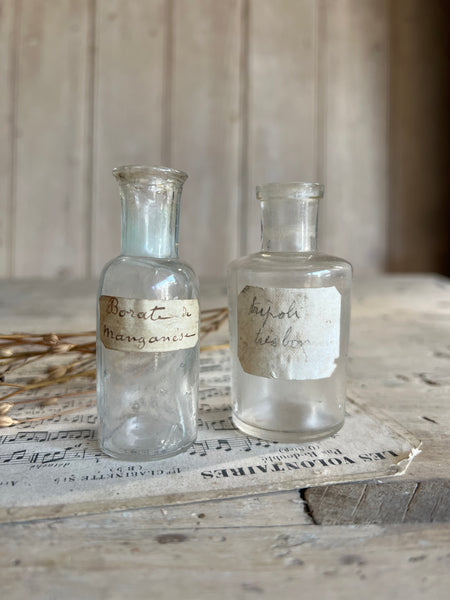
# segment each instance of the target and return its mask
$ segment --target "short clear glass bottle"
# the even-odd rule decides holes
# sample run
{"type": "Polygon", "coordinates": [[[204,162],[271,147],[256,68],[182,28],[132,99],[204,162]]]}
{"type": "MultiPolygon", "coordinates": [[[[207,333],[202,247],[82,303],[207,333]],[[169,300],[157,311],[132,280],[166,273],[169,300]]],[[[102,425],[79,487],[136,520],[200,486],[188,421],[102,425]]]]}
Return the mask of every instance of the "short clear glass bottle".
{"type": "Polygon", "coordinates": [[[97,402],[99,422],[99,445],[104,452],[115,458],[131,460],[157,460],[174,455],[186,449],[195,441],[197,432],[198,377],[199,367],[199,324],[198,281],[192,269],[178,258],[178,235],[179,203],[183,184],[188,175],[183,172],[161,167],[125,166],[114,169],[113,173],[119,184],[122,204],[122,254],[108,263],[101,274],[97,306],[97,402]]]}
{"type": "Polygon", "coordinates": [[[318,252],[316,248],[318,204],[323,195],[323,186],[313,183],[271,183],[257,187],[257,198],[261,201],[262,217],[262,251],[236,260],[229,265],[228,276],[230,342],[232,355],[232,384],[233,420],[236,426],[246,434],[268,440],[292,443],[308,441],[328,436],[339,430],[344,422],[346,390],[346,365],[349,331],[352,268],[348,261],[318,252]]]}

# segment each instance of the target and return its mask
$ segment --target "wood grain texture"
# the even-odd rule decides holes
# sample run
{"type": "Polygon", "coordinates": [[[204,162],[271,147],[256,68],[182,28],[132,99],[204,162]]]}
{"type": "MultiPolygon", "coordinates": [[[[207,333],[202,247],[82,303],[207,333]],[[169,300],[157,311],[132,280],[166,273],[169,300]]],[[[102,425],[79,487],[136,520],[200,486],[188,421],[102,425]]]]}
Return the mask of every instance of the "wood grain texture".
{"type": "Polygon", "coordinates": [[[19,25],[17,30],[16,113],[14,178],[15,198],[15,220],[11,224],[13,235],[13,271],[16,276],[54,276],[58,275],[75,276],[85,273],[88,247],[86,233],[88,199],[86,195],[86,150],[89,4],[88,0],[72,1],[36,0],[17,2],[19,25]]]}
{"type": "Polygon", "coordinates": [[[337,2],[330,0],[320,0],[319,19],[319,82],[318,95],[320,107],[319,136],[319,178],[325,185],[325,197],[321,205],[319,234],[321,250],[349,259],[357,273],[382,270],[386,261],[386,235],[388,204],[388,150],[387,127],[388,101],[388,0],[341,0],[337,2]]]}
{"type": "Polygon", "coordinates": [[[6,276],[11,275],[12,212],[13,182],[12,176],[14,159],[14,95],[15,89],[14,66],[14,41],[16,22],[15,4],[10,0],[0,0],[0,79],[3,83],[3,90],[0,96],[0,276],[6,276]]]}
{"type": "Polygon", "coordinates": [[[449,274],[450,270],[450,246],[449,242],[450,204],[448,200],[448,191],[450,183],[450,154],[448,142],[450,130],[450,118],[449,114],[450,94],[449,62],[450,52],[450,4],[445,0],[432,0],[424,3],[419,0],[400,0],[391,3],[391,35],[390,114],[391,178],[390,186],[391,214],[389,237],[389,269],[396,271],[436,271],[449,274]]]}
{"type": "Polygon", "coordinates": [[[450,522],[450,481],[436,479],[422,482],[404,481],[375,482],[337,485],[305,490],[304,497],[310,513],[316,524],[327,525],[343,525],[367,523],[376,524],[450,522]]]}
{"type": "Polygon", "coordinates": [[[317,115],[316,97],[317,25],[316,3],[306,0],[282,0],[274,3],[270,0],[251,0],[249,6],[247,84],[248,88],[246,133],[244,152],[245,168],[244,208],[242,225],[244,253],[258,251],[260,247],[260,210],[255,195],[255,185],[273,181],[315,181],[317,177],[316,158],[316,137],[317,115]]]}
{"type": "Polygon", "coordinates": [[[190,517],[174,518],[169,527],[160,525],[159,509],[123,512],[116,515],[41,521],[1,526],[3,543],[0,558],[3,593],[13,600],[31,597],[36,600],[52,598],[117,600],[130,596],[140,599],[154,597],[170,600],[182,597],[188,600],[271,598],[278,597],[288,600],[298,598],[299,587],[312,598],[356,599],[362,596],[393,598],[445,598],[450,579],[448,571],[450,531],[449,525],[405,525],[386,528],[372,525],[353,527],[326,527],[298,524],[278,525],[284,518],[276,504],[267,499],[271,514],[266,522],[257,526],[233,525],[224,512],[221,525],[208,526],[208,516],[216,511],[210,504],[185,507],[185,511],[206,515],[200,519],[192,514],[189,526],[183,524],[190,517]]]}
{"type": "Polygon", "coordinates": [[[242,8],[239,0],[216,2],[212,0],[179,0],[173,3],[172,35],[173,43],[171,71],[170,123],[168,155],[173,166],[187,171],[189,175],[182,198],[181,212],[180,255],[190,262],[196,271],[207,277],[223,277],[227,263],[237,255],[239,234],[238,209],[238,192],[240,105],[240,48],[242,8]]]}
{"type": "Polygon", "coordinates": [[[326,186],[319,227],[321,249],[348,258],[359,273],[392,270],[449,272],[448,219],[449,156],[448,145],[450,83],[448,78],[449,30],[449,4],[444,0],[276,0],[0,0],[0,79],[3,93],[0,102],[0,276],[97,276],[105,262],[118,253],[120,245],[120,203],[111,168],[124,163],[169,164],[190,172],[182,200],[181,253],[203,277],[221,276],[229,259],[259,249],[260,216],[254,186],[272,180],[321,180],[326,186]]]}
{"type": "Polygon", "coordinates": [[[450,284],[448,279],[430,276],[390,277],[386,276],[355,282],[353,297],[347,395],[375,412],[382,411],[414,434],[423,442],[420,454],[412,462],[404,478],[417,482],[432,479],[448,479],[448,449],[450,445],[450,414],[447,409],[450,392],[450,354],[448,344],[450,336],[450,322],[448,318],[450,307],[450,284]]]}
{"type": "Polygon", "coordinates": [[[98,275],[105,263],[120,252],[120,219],[121,213],[118,187],[112,175],[112,168],[126,164],[160,165],[162,160],[163,113],[165,56],[167,40],[167,18],[164,0],[99,0],[96,5],[95,42],[96,49],[95,61],[94,120],[92,166],[93,170],[92,245],[92,274],[98,275]]]}

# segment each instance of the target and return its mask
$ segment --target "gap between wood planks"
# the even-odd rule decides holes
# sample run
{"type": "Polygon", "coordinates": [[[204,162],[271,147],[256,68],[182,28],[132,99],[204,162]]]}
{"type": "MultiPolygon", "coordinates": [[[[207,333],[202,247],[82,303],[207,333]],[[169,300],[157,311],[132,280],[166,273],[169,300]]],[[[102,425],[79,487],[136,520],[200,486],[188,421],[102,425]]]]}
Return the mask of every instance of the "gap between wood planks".
{"type": "Polygon", "coordinates": [[[423,481],[376,481],[340,484],[298,490],[304,503],[306,513],[310,516],[314,524],[319,525],[378,524],[426,523],[450,522],[450,479],[432,479],[423,481]]]}

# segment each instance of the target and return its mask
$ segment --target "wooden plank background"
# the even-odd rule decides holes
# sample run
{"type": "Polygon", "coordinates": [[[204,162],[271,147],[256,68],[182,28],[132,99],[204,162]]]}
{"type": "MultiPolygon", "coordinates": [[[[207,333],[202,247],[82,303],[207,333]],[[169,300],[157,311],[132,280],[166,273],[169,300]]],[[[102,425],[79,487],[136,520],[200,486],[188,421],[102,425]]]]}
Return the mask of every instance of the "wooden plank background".
{"type": "Polygon", "coordinates": [[[0,276],[97,277],[103,264],[120,251],[120,212],[118,192],[110,170],[121,163],[163,164],[188,171],[190,176],[183,192],[181,220],[181,255],[205,278],[221,278],[230,259],[259,248],[259,212],[254,192],[255,185],[274,180],[319,180],[327,186],[320,217],[320,245],[323,250],[349,258],[358,274],[368,271],[427,269],[444,272],[447,267],[448,157],[446,136],[448,85],[445,80],[449,7],[443,0],[398,0],[183,0],[0,0],[0,276]]]}

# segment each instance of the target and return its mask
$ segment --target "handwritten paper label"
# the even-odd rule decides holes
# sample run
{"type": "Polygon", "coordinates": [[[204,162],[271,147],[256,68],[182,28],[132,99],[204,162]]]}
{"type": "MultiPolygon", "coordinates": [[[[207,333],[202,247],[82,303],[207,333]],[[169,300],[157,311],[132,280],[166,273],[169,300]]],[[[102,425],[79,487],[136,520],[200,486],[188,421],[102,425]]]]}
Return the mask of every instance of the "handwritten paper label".
{"type": "Polygon", "coordinates": [[[159,300],[135,299],[104,295],[100,297],[100,319],[99,328],[101,340],[105,347],[110,349],[134,352],[155,352],[179,350],[193,347],[198,343],[199,325],[199,309],[198,300],[194,299],[182,300],[159,300]]]}
{"type": "Polygon", "coordinates": [[[243,370],[247,373],[263,377],[296,380],[318,379],[330,377],[336,367],[336,360],[339,356],[341,296],[336,287],[295,289],[285,288],[264,288],[247,285],[238,295],[238,356],[243,370]]]}

